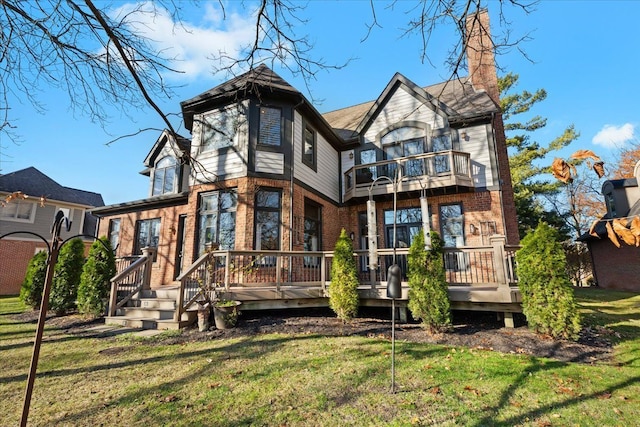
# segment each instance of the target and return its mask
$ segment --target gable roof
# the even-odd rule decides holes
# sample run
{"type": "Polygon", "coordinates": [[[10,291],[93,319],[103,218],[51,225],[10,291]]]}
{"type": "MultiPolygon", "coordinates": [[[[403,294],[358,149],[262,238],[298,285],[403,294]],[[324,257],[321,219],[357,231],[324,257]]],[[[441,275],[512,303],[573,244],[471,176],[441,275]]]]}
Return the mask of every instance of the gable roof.
{"type": "Polygon", "coordinates": [[[0,192],[12,193],[18,191],[30,196],[37,197],[43,196],[50,200],[60,201],[93,207],[104,206],[104,202],[102,196],[98,193],[66,187],[61,185],[34,167],[29,167],[24,169],[2,175],[0,175],[0,192]]]}
{"type": "MultiPolygon", "coordinates": [[[[161,152],[164,146],[171,141],[175,141],[175,147],[183,153],[189,153],[191,142],[189,139],[177,134],[177,138],[173,138],[170,131],[168,129],[164,129],[148,153],[143,163],[147,168],[140,173],[148,176],[149,172],[149,168],[153,166],[157,157],[161,152]]],[[[180,153],[174,152],[176,158],[180,157],[180,153]]]]}
{"type": "Polygon", "coordinates": [[[468,121],[487,116],[499,111],[499,108],[484,90],[476,90],[472,85],[469,77],[452,80],[421,88],[399,73],[396,73],[378,99],[353,106],[325,113],[323,116],[341,137],[347,140],[354,138],[366,127],[367,122],[384,103],[386,99],[400,83],[429,105],[445,114],[448,118],[450,123],[456,123],[468,121]]]}

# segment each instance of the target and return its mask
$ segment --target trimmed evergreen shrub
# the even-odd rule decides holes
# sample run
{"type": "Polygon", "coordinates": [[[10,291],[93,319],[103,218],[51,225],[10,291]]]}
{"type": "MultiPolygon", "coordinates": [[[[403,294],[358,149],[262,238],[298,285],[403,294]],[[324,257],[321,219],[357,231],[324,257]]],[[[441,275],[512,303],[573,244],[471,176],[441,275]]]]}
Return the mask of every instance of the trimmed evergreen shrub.
{"type": "Polygon", "coordinates": [[[443,243],[438,233],[431,231],[431,250],[427,251],[425,247],[424,235],[421,231],[413,238],[408,257],[408,273],[409,295],[408,308],[415,319],[421,320],[422,326],[431,332],[442,332],[448,330],[451,326],[451,313],[443,257],[443,243]]]}
{"type": "Polygon", "coordinates": [[[54,270],[54,274],[49,303],[50,309],[56,312],[57,315],[63,315],[75,307],[77,296],[77,291],[84,262],[84,244],[80,238],[74,238],[63,245],[59,254],[57,263],[54,270]]]}
{"type": "Polygon", "coordinates": [[[518,285],[522,295],[522,307],[530,328],[539,334],[546,334],[556,338],[577,339],[580,329],[580,317],[570,280],[566,272],[566,259],[562,246],[558,240],[558,232],[542,221],[533,233],[528,234],[521,242],[522,248],[516,252],[518,285]]]}
{"type": "Polygon", "coordinates": [[[111,247],[110,241],[105,237],[101,237],[92,244],[87,260],[84,265],[80,279],[77,302],[78,306],[78,311],[82,314],[94,316],[99,316],[105,313],[108,298],[111,286],[110,280],[116,273],[115,257],[111,247]]]}
{"type": "Polygon", "coordinates": [[[20,296],[21,301],[26,305],[36,309],[40,307],[46,277],[48,253],[44,251],[40,251],[33,256],[29,262],[24,280],[21,287],[20,296]]]}
{"type": "Polygon", "coordinates": [[[331,282],[329,288],[329,303],[332,310],[336,313],[337,317],[346,322],[356,316],[359,304],[359,297],[357,292],[358,280],[356,263],[353,254],[353,249],[352,242],[343,228],[335,246],[333,262],[331,269],[331,282]]]}

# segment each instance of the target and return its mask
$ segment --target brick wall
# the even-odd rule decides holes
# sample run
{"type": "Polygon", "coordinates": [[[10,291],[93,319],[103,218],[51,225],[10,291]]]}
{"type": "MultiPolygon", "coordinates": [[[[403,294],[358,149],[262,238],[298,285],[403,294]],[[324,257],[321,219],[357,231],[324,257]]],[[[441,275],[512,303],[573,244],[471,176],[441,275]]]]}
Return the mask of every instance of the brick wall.
{"type": "Polygon", "coordinates": [[[594,270],[595,278],[599,287],[609,289],[625,290],[629,291],[640,292],[640,248],[626,245],[623,242],[621,248],[614,247],[614,244],[607,239],[589,242],[589,246],[594,262],[594,270]]]}

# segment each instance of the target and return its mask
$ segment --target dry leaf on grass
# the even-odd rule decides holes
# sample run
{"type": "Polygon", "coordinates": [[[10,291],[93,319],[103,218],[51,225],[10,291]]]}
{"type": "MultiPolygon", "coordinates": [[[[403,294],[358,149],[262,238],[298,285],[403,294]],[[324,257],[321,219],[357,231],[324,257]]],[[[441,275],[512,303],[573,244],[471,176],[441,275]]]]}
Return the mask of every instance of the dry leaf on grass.
{"type": "Polygon", "coordinates": [[[613,229],[610,222],[606,222],[605,226],[607,231],[608,238],[613,242],[616,247],[620,248],[621,246],[616,235],[616,234],[613,229]]]}

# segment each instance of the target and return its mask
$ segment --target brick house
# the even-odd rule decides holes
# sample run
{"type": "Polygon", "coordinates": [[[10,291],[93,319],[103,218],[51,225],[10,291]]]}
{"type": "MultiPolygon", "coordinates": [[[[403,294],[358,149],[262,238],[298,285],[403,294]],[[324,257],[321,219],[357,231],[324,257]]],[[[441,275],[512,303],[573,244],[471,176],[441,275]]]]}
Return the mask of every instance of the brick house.
{"type": "MultiPolygon", "coordinates": [[[[72,223],[69,232],[64,227],[60,237],[64,239],[80,234],[95,236],[97,229],[97,218],[89,213],[90,209],[105,205],[102,196],[97,193],[62,186],[35,168],[31,167],[0,176],[0,200],[4,201],[8,195],[18,191],[31,197],[25,198],[17,198],[0,206],[0,259],[0,295],[14,295],[19,294],[29,261],[37,251],[47,250],[47,243],[31,233],[37,234],[49,242],[55,214],[61,209],[72,223]],[[39,201],[44,196],[43,203],[39,201]]],[[[94,241],[88,237],[82,237],[87,247],[94,241]]]]}
{"type": "Polygon", "coordinates": [[[593,236],[587,233],[578,239],[587,243],[592,259],[593,271],[595,283],[602,288],[632,291],[636,292],[640,291],[640,247],[628,245],[621,241],[621,248],[616,247],[608,238],[605,223],[616,218],[623,218],[630,219],[640,215],[640,188],[638,184],[640,180],[640,160],[634,168],[634,178],[628,178],[608,180],[603,183],[602,190],[607,211],[599,223],[593,228],[598,237],[593,236]]]}
{"type": "MultiPolygon", "coordinates": [[[[93,209],[93,213],[100,217],[99,234],[109,236],[120,256],[139,255],[146,245],[157,250],[150,268],[150,287],[178,285],[211,245],[227,257],[221,262],[233,266],[248,262],[261,268],[259,275],[271,269],[274,280],[257,280],[250,296],[235,289],[233,297],[246,300],[279,300],[282,307],[298,299],[292,290],[257,290],[264,281],[281,283],[284,269],[279,263],[283,252],[309,254],[298,260],[299,270],[289,258],[287,280],[301,284],[313,266],[324,272],[324,251],[332,251],[342,228],[353,238],[355,250],[368,250],[367,202],[370,198],[376,203],[377,245],[381,250],[393,248],[393,228],[398,248],[408,248],[412,237],[426,226],[440,233],[449,249],[490,246],[495,236],[502,236],[501,245],[518,245],[518,233],[493,53],[484,47],[488,39],[488,15],[484,12],[470,20],[468,49],[469,77],[422,87],[397,72],[374,101],[322,114],[297,90],[265,65],[261,66],[181,103],[185,127],[191,134],[191,138],[162,133],[144,161],[149,182],[149,198],[93,209]],[[397,200],[395,228],[393,219],[394,193],[397,200]],[[242,261],[229,261],[230,256],[244,257],[242,261]],[[255,256],[271,250],[278,255],[255,256]]],[[[448,256],[448,269],[455,274],[464,274],[485,255],[473,253],[448,256]]],[[[364,253],[358,258],[363,280],[377,282],[367,271],[368,259],[364,253]]],[[[327,293],[305,293],[305,299],[323,299],[327,293]]],[[[246,285],[249,280],[247,273],[233,282],[246,285]]],[[[516,301],[507,288],[506,297],[509,303],[516,301]]],[[[229,284],[230,272],[222,280],[229,284]]],[[[381,256],[381,266],[389,256],[381,256]]]]}

